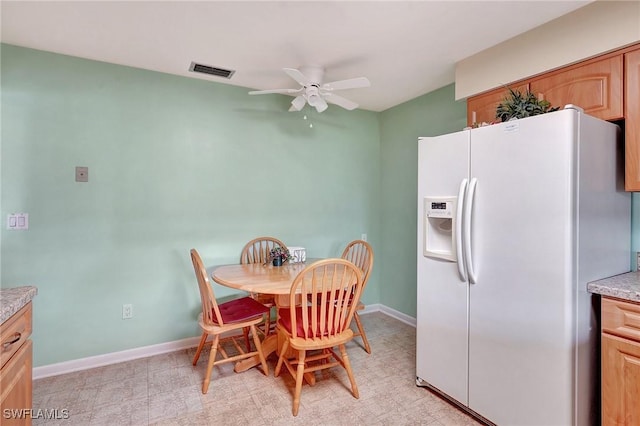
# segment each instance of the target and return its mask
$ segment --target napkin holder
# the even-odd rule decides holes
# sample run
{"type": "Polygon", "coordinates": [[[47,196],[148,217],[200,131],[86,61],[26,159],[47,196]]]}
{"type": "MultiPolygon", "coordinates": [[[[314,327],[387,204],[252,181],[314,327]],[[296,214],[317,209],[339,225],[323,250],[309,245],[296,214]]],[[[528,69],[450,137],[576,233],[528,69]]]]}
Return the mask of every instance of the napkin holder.
{"type": "Polygon", "coordinates": [[[289,263],[302,263],[306,261],[306,249],[303,247],[288,247],[291,257],[289,261],[289,263]]]}

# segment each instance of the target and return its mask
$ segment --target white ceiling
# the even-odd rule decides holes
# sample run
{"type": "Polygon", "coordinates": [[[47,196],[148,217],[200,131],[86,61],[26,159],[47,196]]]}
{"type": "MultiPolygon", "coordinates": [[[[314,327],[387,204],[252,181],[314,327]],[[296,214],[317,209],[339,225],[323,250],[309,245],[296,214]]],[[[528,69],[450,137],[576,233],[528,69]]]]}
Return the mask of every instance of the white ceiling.
{"type": "Polygon", "coordinates": [[[456,62],[585,5],[590,1],[294,1],[131,1],[125,2],[103,1],[3,1],[1,5],[1,38],[4,43],[255,89],[298,88],[297,84],[280,70],[285,67],[296,68],[306,65],[319,65],[326,69],[324,82],[363,76],[369,77],[372,87],[341,91],[340,95],[359,103],[361,108],[373,111],[382,111],[453,82],[456,62]],[[212,66],[237,70],[231,80],[188,72],[192,61],[212,66]]]}

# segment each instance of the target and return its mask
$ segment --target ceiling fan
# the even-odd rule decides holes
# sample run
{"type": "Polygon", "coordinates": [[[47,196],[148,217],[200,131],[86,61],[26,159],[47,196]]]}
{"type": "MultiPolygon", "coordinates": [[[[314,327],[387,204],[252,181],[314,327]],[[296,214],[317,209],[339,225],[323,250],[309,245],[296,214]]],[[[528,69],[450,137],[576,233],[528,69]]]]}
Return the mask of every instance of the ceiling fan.
{"type": "Polygon", "coordinates": [[[332,92],[339,90],[367,87],[370,87],[370,81],[365,77],[360,77],[330,82],[328,83],[322,83],[322,79],[324,74],[324,68],[312,66],[307,66],[300,69],[286,68],[282,70],[302,86],[297,89],[277,89],[253,91],[249,92],[250,95],[278,93],[285,94],[296,95],[292,102],[289,111],[300,111],[307,103],[314,108],[320,113],[327,109],[329,103],[337,105],[348,110],[352,110],[358,107],[358,104],[332,92]]]}

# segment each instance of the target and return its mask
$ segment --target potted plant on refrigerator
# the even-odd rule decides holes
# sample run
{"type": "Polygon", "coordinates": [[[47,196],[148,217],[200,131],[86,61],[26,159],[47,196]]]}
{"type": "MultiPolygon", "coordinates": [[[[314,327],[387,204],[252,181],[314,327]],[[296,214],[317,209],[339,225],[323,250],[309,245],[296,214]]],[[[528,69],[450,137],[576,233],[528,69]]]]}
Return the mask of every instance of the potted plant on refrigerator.
{"type": "Polygon", "coordinates": [[[518,90],[509,88],[509,95],[497,106],[496,113],[496,118],[503,122],[515,119],[522,118],[557,111],[560,107],[551,107],[550,103],[543,99],[539,99],[532,93],[528,90],[523,94],[518,90]]]}

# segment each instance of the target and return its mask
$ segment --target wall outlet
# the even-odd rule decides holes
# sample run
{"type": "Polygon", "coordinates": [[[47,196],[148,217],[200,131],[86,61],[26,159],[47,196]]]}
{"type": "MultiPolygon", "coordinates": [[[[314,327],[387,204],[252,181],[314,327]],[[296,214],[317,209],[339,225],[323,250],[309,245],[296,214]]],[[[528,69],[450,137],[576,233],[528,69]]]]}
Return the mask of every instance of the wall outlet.
{"type": "Polygon", "coordinates": [[[88,182],[88,167],[83,166],[79,166],[75,168],[75,178],[76,182],[88,182]]]}
{"type": "Polygon", "coordinates": [[[367,235],[366,233],[362,233],[361,236],[361,240],[366,242],[367,240],[367,235]]]}
{"type": "Polygon", "coordinates": [[[133,317],[133,308],[132,304],[123,304],[122,309],[122,318],[125,319],[129,319],[133,317]]]}
{"type": "Polygon", "coordinates": [[[636,268],[637,271],[640,271],[640,252],[636,252],[637,261],[636,268]]]}

